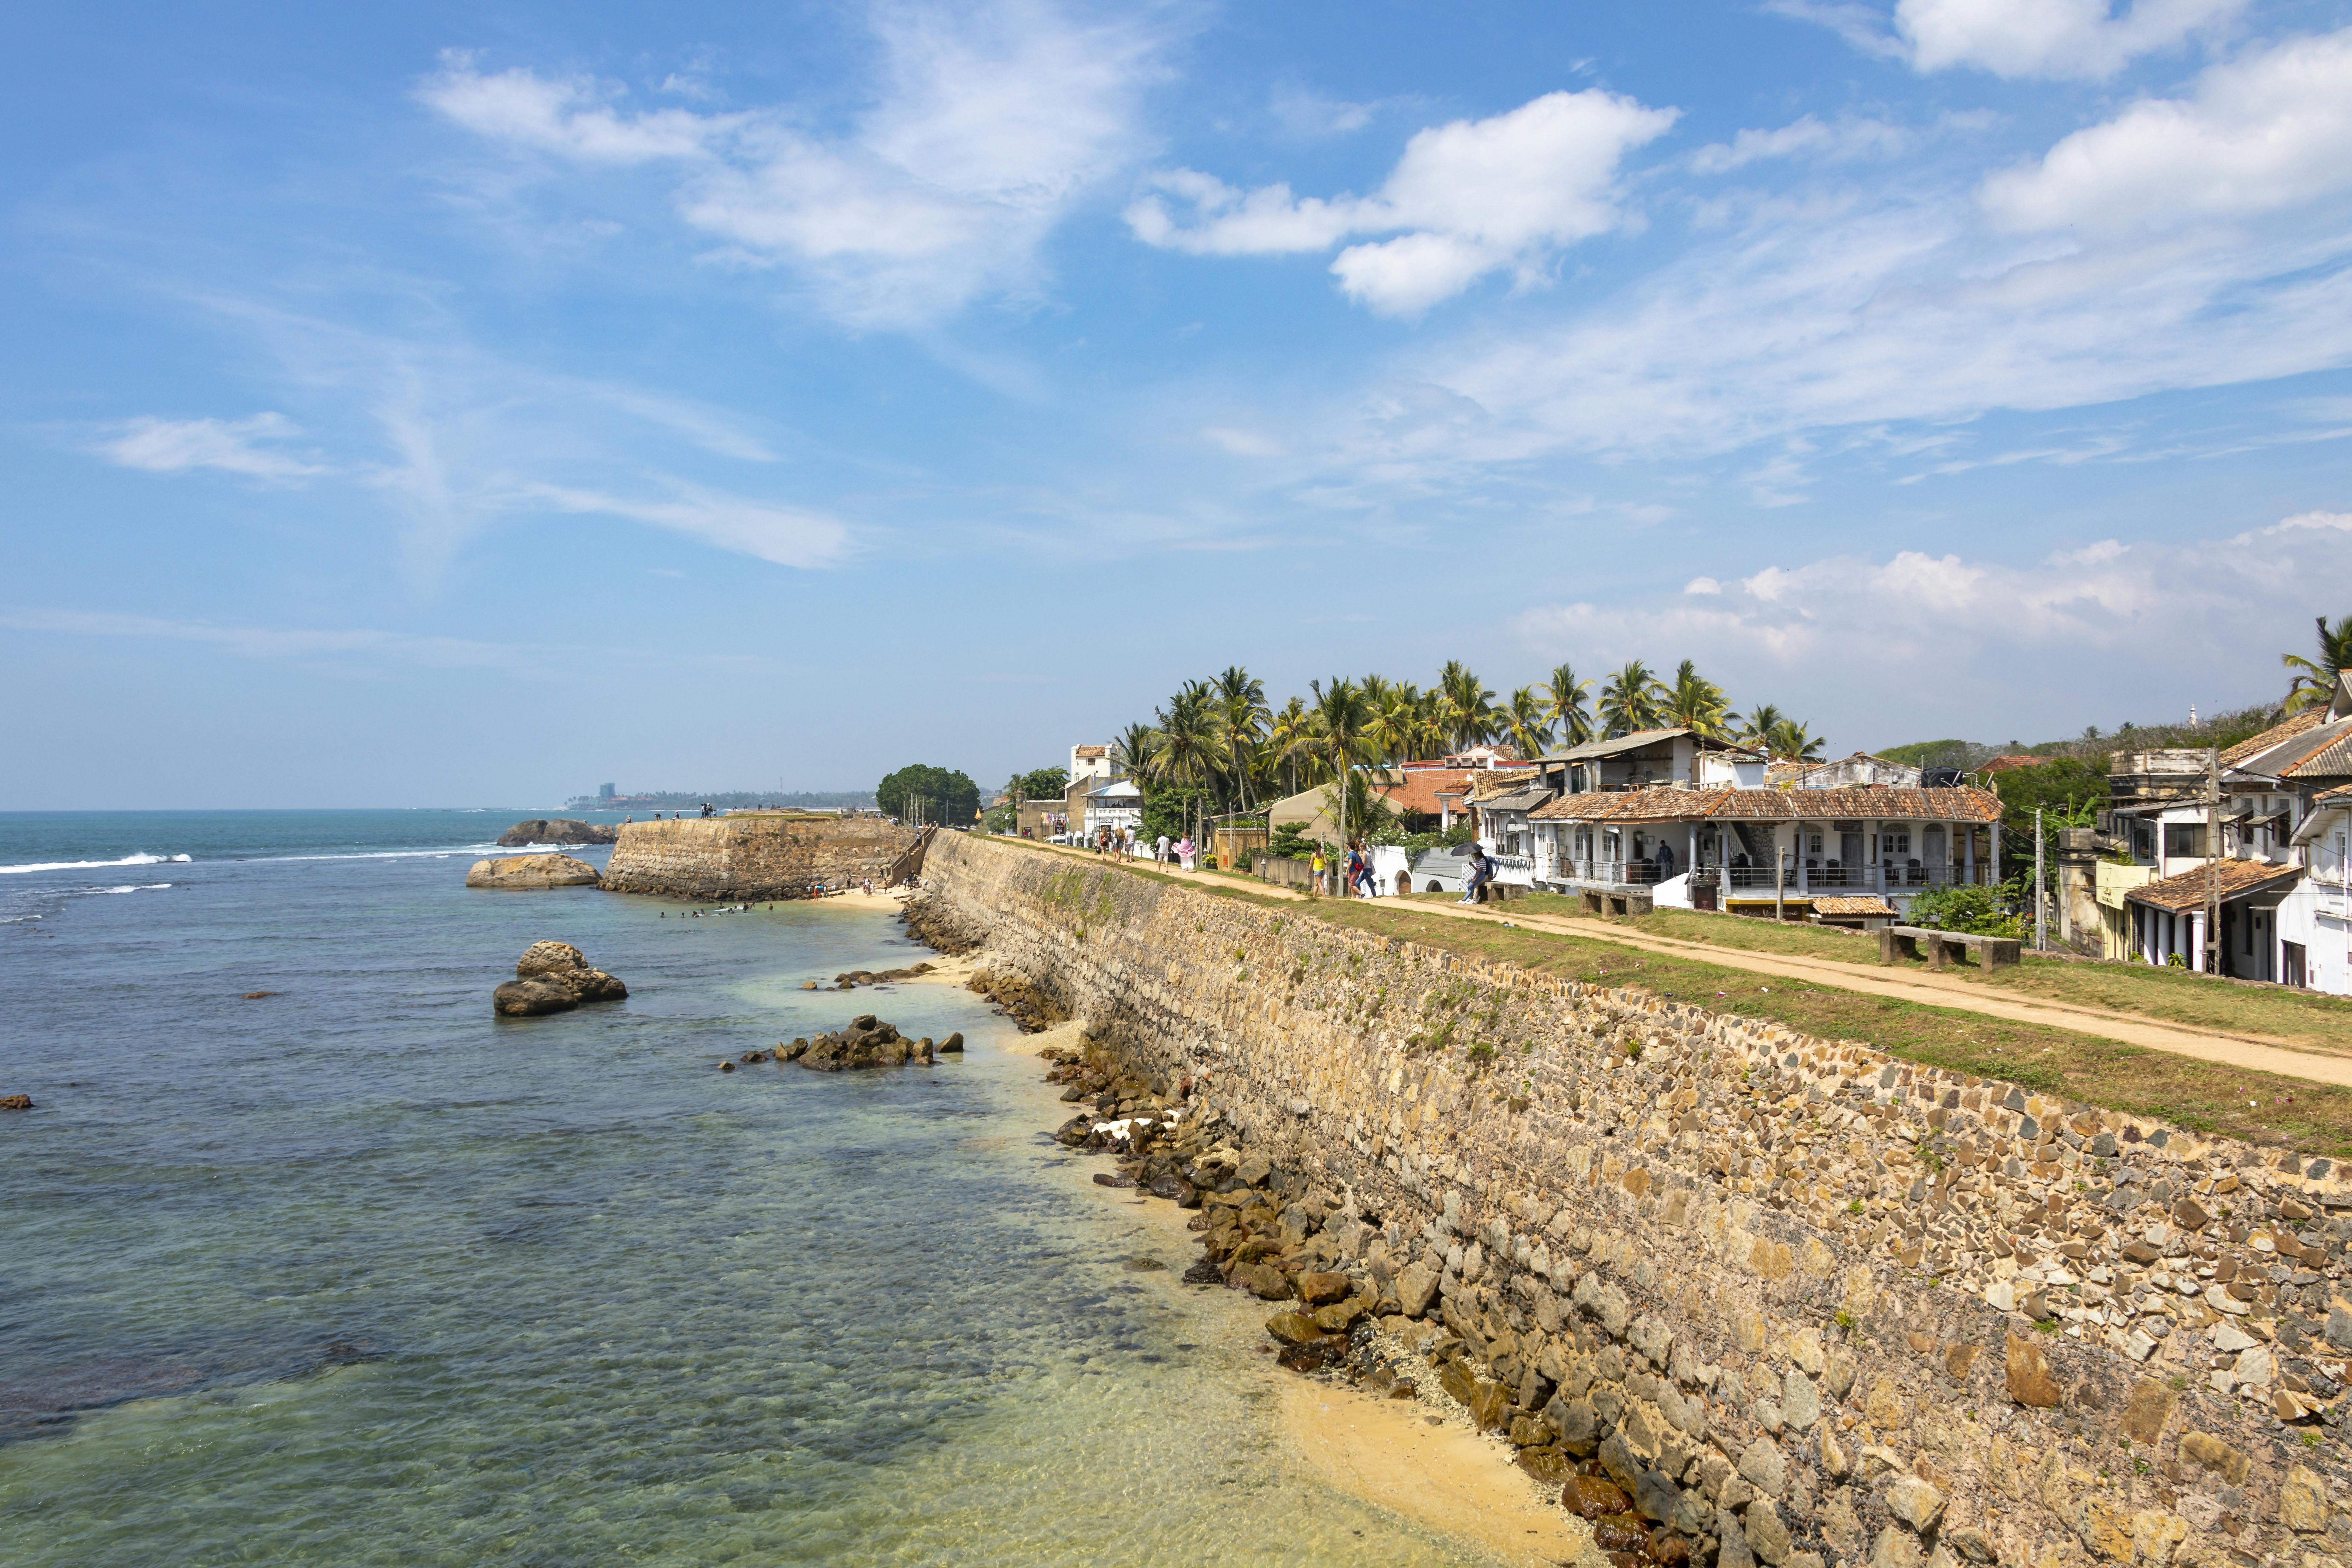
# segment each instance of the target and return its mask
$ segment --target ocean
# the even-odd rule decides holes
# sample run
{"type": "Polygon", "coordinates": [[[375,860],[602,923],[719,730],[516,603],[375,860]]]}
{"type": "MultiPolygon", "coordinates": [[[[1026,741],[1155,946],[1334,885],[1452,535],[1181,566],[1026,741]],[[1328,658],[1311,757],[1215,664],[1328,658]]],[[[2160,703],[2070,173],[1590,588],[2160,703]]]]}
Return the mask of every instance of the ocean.
{"type": "Polygon", "coordinates": [[[911,984],[845,994],[800,984],[923,958],[884,908],[800,903],[692,920],[690,905],[580,889],[469,892],[464,871],[522,811],[0,813],[0,1094],[29,1093],[37,1109],[0,1114],[0,1563],[34,1565],[793,1563],[1459,1563],[1487,1559],[1326,1484],[1284,1452],[1254,1315],[1227,1292],[1181,1286],[1182,1242],[1049,1138],[1062,1108],[1010,1024],[961,987],[911,984]],[[934,1068],[833,1076],[762,1065],[722,1075],[717,1061],[873,1011],[911,1035],[964,1032],[971,1050],[934,1068]],[[630,986],[628,1000],[535,1020],[494,1019],[488,994],[531,941],[568,940],[630,986]]]}

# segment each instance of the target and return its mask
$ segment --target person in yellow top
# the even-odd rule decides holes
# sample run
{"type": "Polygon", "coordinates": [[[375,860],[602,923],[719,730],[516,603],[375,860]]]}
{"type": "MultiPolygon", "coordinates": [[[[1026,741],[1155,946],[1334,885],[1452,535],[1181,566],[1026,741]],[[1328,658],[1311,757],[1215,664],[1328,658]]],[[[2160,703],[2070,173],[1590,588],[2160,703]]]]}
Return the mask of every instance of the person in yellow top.
{"type": "Polygon", "coordinates": [[[1322,850],[1318,847],[1311,861],[1311,887],[1318,894],[1326,891],[1327,863],[1322,850]]]}

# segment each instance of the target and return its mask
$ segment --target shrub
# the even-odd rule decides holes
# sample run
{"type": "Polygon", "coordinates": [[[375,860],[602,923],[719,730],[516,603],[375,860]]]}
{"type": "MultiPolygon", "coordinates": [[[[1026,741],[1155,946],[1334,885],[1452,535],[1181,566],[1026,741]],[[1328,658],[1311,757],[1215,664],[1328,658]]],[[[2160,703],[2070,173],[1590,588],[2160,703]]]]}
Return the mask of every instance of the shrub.
{"type": "Polygon", "coordinates": [[[1923,927],[1976,934],[2021,938],[2027,934],[2025,919],[2014,910],[2015,895],[2010,885],[1960,884],[1926,890],[1915,899],[1910,909],[1910,923],[1923,927]]]}

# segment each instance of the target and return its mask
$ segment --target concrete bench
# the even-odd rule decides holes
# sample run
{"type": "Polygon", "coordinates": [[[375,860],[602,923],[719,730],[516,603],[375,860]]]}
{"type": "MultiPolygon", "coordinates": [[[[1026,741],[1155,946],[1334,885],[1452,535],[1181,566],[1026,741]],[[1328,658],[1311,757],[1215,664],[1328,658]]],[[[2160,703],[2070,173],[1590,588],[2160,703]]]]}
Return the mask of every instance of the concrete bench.
{"type": "Polygon", "coordinates": [[[1881,964],[1894,964],[1899,957],[1920,958],[1924,943],[1926,963],[1931,970],[1945,970],[1955,966],[1967,952],[1974,952],[1979,967],[1985,971],[2019,965],[2021,961],[2021,942],[2018,939],[1902,926],[1889,926],[1879,931],[1881,964]]]}
{"type": "Polygon", "coordinates": [[[1605,916],[1631,917],[1654,913],[1654,896],[1648,892],[1622,892],[1604,890],[1586,889],[1580,894],[1584,913],[1605,916]]]}

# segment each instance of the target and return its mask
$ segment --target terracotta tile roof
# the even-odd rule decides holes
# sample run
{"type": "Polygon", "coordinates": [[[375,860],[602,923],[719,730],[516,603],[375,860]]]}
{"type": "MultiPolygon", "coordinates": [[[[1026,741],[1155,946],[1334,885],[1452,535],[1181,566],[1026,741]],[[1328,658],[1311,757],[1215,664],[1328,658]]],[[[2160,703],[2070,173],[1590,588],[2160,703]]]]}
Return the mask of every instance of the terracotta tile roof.
{"type": "MultiPolygon", "coordinates": [[[[2177,912],[2196,909],[2205,904],[2208,890],[2206,867],[2200,866],[2126,891],[2126,899],[2177,912]]],[[[2239,897],[2271,885],[2297,879],[2304,873],[2301,867],[2274,865],[2261,861],[2226,858],[2221,861],[2220,891],[2224,900],[2239,897]]]]}
{"type": "Polygon", "coordinates": [[[1814,895],[1810,903],[1815,915],[1852,916],[1892,916],[1897,912],[1881,898],[1874,896],[1831,896],[1814,895]]]}
{"type": "Polygon", "coordinates": [[[2281,723],[2221,752],[2220,760],[2224,767],[2233,766],[2307,731],[2326,720],[2325,709],[2314,708],[2293,715],[2281,723]]]}
{"type": "Polygon", "coordinates": [[[1592,793],[1567,795],[1530,814],[1535,819],[1582,821],[1675,821],[1697,819],[1791,820],[1881,819],[1991,823],[2001,814],[1998,797],[1984,790],[1969,787],[1948,789],[1864,787],[1832,789],[1768,789],[1655,787],[1638,791],[1592,793]]]}
{"type": "Polygon", "coordinates": [[[2329,726],[2327,731],[2314,731],[2315,744],[2310,751],[2293,761],[2277,765],[2279,776],[2305,780],[2352,776],[2352,719],[2329,726]]]}
{"type": "Polygon", "coordinates": [[[1402,781],[1374,786],[1392,808],[1412,814],[1440,815],[1444,805],[1438,797],[1442,794],[1459,801],[1466,790],[1473,772],[1469,769],[1408,768],[1402,772],[1402,781]]]}
{"type": "Polygon", "coordinates": [[[1100,758],[1108,755],[1109,749],[1108,745],[1079,745],[1073,748],[1073,755],[1081,759],[1100,758]]]}
{"type": "Polygon", "coordinates": [[[2345,785],[2322,792],[2315,796],[2315,804],[2333,806],[2352,805],[2352,785],[2345,785]]]}

